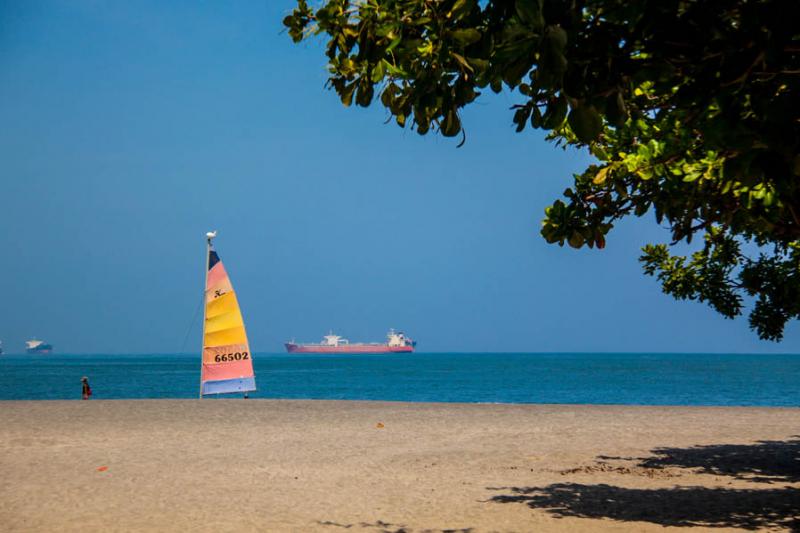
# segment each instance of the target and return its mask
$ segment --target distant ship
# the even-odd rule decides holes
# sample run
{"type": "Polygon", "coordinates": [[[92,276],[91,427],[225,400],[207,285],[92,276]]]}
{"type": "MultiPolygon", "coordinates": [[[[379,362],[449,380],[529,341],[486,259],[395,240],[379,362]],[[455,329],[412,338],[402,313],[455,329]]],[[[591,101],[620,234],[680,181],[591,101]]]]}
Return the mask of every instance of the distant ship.
{"type": "Polygon", "coordinates": [[[3,348],[2,341],[0,341],[0,355],[4,354],[3,353],[3,348]]]}
{"type": "Polygon", "coordinates": [[[332,333],[323,337],[322,342],[318,343],[298,344],[293,341],[284,343],[288,353],[344,354],[370,354],[393,353],[409,353],[414,351],[416,342],[409,338],[402,332],[395,332],[392,328],[387,335],[387,341],[383,343],[350,343],[349,340],[332,333]]]}
{"type": "Polygon", "coordinates": [[[29,354],[48,354],[52,353],[53,349],[52,345],[40,340],[34,339],[26,341],[26,352],[29,354]]]}

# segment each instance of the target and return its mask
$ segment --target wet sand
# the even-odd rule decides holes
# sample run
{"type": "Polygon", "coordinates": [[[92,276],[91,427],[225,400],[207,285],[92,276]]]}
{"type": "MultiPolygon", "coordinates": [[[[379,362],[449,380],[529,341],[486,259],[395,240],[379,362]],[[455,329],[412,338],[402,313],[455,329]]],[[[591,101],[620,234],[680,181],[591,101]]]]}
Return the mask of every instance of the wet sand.
{"type": "Polygon", "coordinates": [[[0,402],[0,530],[7,531],[150,531],[407,531],[654,531],[691,526],[711,530],[800,530],[800,409],[529,405],[425,404],[370,402],[234,400],[152,400],[146,401],[0,402]]]}

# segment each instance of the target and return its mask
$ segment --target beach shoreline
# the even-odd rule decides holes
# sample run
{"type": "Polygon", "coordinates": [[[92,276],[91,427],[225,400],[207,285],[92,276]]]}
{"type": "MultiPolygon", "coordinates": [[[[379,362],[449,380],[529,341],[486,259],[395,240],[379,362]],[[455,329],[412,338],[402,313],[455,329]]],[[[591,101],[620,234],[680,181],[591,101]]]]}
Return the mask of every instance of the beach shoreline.
{"type": "Polygon", "coordinates": [[[0,401],[0,523],[8,531],[109,530],[302,531],[651,531],[690,526],[714,531],[752,529],[789,530],[800,527],[800,407],[691,407],[622,405],[423,403],[358,401],[233,399],[217,400],[0,401]]]}

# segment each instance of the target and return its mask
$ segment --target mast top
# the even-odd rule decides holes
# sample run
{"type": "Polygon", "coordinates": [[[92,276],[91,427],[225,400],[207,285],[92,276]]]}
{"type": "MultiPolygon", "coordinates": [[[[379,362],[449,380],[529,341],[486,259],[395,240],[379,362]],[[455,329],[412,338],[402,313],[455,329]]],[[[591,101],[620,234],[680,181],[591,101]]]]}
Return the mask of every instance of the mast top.
{"type": "Polygon", "coordinates": [[[212,239],[216,237],[217,235],[217,230],[215,230],[206,233],[206,237],[209,244],[211,243],[212,239]]]}

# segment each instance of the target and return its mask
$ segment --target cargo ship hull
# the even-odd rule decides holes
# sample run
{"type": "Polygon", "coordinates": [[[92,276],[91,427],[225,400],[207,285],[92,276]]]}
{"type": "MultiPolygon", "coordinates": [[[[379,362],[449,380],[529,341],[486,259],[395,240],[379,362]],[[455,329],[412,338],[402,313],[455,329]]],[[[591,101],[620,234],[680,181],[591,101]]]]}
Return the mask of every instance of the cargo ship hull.
{"type": "Polygon", "coordinates": [[[395,353],[410,353],[414,351],[414,346],[394,346],[375,344],[353,344],[336,346],[316,345],[306,345],[290,343],[286,343],[285,346],[288,353],[315,354],[372,354],[395,353]]]}

